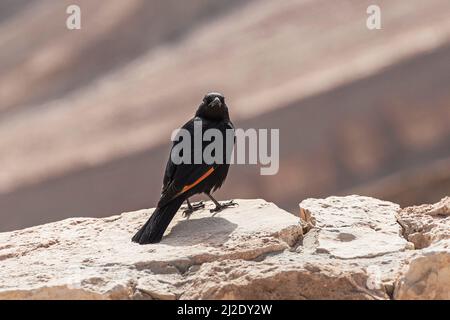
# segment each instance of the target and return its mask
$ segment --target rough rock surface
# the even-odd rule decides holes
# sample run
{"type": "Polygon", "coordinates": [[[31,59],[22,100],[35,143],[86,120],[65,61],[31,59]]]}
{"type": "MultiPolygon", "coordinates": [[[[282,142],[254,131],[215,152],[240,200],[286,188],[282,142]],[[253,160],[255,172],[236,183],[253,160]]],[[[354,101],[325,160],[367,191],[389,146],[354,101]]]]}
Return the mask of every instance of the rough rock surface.
{"type": "Polygon", "coordinates": [[[188,221],[177,215],[160,244],[141,246],[130,242],[131,236],[148,217],[152,210],[142,210],[101,219],[75,218],[22,230],[0,234],[0,299],[266,299],[424,299],[450,298],[450,247],[448,198],[436,205],[415,207],[402,210],[396,204],[367,197],[350,196],[322,199],[307,199],[300,204],[300,219],[263,200],[237,200],[239,206],[211,216],[208,209],[213,204],[207,203],[207,209],[196,212],[188,221]]]}
{"type": "Polygon", "coordinates": [[[409,266],[397,283],[395,297],[399,299],[450,299],[450,197],[446,197],[439,202],[433,205],[425,205],[406,208],[399,213],[398,221],[402,225],[405,238],[414,243],[416,249],[423,249],[416,252],[410,262],[409,266]]]}

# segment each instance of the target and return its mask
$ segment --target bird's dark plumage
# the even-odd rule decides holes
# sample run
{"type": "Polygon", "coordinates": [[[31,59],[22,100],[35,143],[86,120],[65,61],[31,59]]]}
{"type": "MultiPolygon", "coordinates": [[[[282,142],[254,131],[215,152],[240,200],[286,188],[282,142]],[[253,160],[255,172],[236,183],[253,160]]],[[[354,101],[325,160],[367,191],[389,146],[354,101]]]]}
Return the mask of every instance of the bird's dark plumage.
{"type": "MultiPolygon", "coordinates": [[[[142,244],[155,243],[159,242],[172,219],[185,200],[196,194],[204,193],[210,196],[210,193],[221,187],[228,173],[229,167],[229,159],[231,155],[226,147],[228,143],[234,144],[234,127],[230,120],[227,106],[225,102],[224,96],[218,93],[210,93],[205,96],[196,113],[194,118],[188,121],[182,128],[186,130],[190,133],[191,141],[191,162],[187,163],[175,164],[170,156],[166,166],[163,182],[163,186],[161,196],[156,208],[152,215],[140,230],[133,236],[132,241],[142,244]],[[202,131],[204,132],[209,129],[216,129],[221,132],[223,139],[223,159],[215,163],[206,163],[203,158],[201,163],[194,163],[194,128],[196,121],[201,121],[202,131]],[[233,130],[231,135],[226,132],[228,130],[233,130]]],[[[209,141],[202,141],[201,152],[212,142],[209,141]]],[[[175,140],[171,150],[181,141],[175,140]]],[[[221,205],[217,203],[219,210],[221,205]]]]}

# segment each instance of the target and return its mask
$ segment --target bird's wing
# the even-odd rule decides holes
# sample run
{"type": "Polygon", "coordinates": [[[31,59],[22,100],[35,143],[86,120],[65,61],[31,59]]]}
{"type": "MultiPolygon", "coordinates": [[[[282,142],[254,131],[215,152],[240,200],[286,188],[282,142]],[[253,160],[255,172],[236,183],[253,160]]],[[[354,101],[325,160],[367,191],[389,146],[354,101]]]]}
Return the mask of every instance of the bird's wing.
{"type": "Polygon", "coordinates": [[[183,164],[179,165],[176,165],[175,173],[171,181],[163,191],[157,207],[163,206],[179,196],[182,195],[196,186],[204,180],[215,171],[215,165],[199,164],[183,164]]]}
{"type": "MultiPolygon", "coordinates": [[[[173,179],[177,166],[173,163],[171,158],[169,154],[169,158],[167,162],[163,180],[163,184],[161,193],[164,193],[170,184],[173,180],[173,179]]],[[[172,152],[172,150],[176,143],[175,142],[172,146],[171,150],[172,152]]]]}
{"type": "MultiPolygon", "coordinates": [[[[209,165],[204,163],[198,164],[174,164],[170,156],[169,157],[164,175],[162,192],[161,197],[157,206],[163,206],[175,198],[190,190],[209,176],[215,169],[214,165],[209,165]]],[[[194,121],[197,119],[195,118],[187,122],[182,128],[189,131],[192,138],[194,135],[194,121]]],[[[208,121],[202,120],[203,130],[206,130],[214,125],[208,121]]],[[[171,154],[173,149],[179,142],[174,142],[171,150],[171,154]]],[[[193,147],[193,140],[190,145],[193,147]]]]}
{"type": "MultiPolygon", "coordinates": [[[[173,149],[178,144],[182,142],[177,138],[176,138],[172,145],[170,152],[168,161],[167,162],[163,180],[162,194],[163,194],[167,191],[166,190],[170,185],[173,182],[175,174],[179,166],[173,162],[171,157],[173,149]]],[[[180,128],[183,129],[187,130],[193,135],[194,122],[197,118],[192,118],[194,119],[191,119],[180,128]]]]}

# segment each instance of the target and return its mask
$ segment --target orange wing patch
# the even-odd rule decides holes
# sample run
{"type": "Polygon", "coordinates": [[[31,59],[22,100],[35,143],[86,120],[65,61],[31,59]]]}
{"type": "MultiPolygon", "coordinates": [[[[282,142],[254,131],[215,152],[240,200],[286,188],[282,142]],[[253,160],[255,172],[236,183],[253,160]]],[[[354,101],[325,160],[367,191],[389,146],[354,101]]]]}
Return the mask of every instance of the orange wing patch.
{"type": "Polygon", "coordinates": [[[182,191],[178,193],[178,195],[182,194],[188,191],[197,185],[205,179],[214,172],[214,168],[210,168],[210,169],[193,183],[189,185],[183,187],[182,191]]]}

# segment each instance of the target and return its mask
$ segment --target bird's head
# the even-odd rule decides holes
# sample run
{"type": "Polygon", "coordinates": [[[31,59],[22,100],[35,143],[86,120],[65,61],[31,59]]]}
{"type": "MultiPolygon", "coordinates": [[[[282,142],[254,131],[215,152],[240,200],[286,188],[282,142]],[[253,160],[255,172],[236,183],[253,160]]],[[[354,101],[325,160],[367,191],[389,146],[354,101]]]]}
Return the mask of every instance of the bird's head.
{"type": "Polygon", "coordinates": [[[196,113],[196,116],[210,120],[218,121],[225,120],[229,120],[228,108],[225,102],[225,97],[221,94],[216,92],[212,92],[205,95],[205,96],[196,113]]]}

